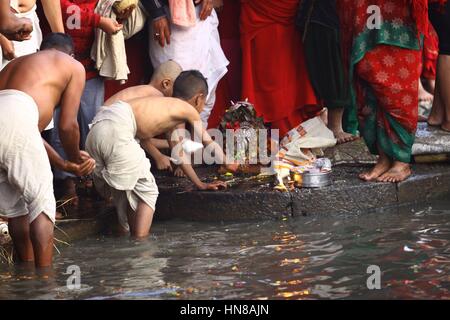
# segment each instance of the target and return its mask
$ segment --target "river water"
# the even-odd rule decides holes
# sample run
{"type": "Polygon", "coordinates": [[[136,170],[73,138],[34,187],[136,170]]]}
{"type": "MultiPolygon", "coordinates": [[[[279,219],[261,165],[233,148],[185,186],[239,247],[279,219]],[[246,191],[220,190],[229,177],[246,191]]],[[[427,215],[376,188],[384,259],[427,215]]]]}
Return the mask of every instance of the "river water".
{"type": "MultiPolygon", "coordinates": [[[[0,265],[0,299],[262,299],[444,299],[450,299],[450,202],[438,202],[431,206],[395,209],[384,212],[356,215],[334,215],[326,217],[307,217],[259,223],[211,224],[180,222],[162,222],[154,224],[151,239],[139,242],[127,238],[95,237],[72,243],[69,247],[60,245],[61,253],[55,257],[54,274],[48,277],[36,277],[34,273],[17,267],[0,265]],[[80,289],[70,290],[67,286],[67,270],[72,264],[80,268],[80,289]],[[380,289],[369,290],[367,284],[369,276],[366,269],[372,265],[380,267],[380,289]]],[[[372,276],[369,283],[376,285],[372,276]]],[[[70,284],[76,284],[72,276],[70,284]]]]}

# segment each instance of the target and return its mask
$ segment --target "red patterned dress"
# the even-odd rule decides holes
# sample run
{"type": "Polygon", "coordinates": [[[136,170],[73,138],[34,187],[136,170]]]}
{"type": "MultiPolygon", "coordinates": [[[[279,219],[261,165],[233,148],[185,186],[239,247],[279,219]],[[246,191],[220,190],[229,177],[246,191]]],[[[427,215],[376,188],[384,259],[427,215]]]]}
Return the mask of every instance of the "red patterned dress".
{"type": "Polygon", "coordinates": [[[343,42],[345,62],[348,68],[352,87],[353,102],[358,115],[359,129],[369,149],[373,154],[377,154],[381,151],[393,160],[410,163],[412,146],[414,142],[418,119],[418,82],[421,71],[422,60],[421,39],[424,32],[428,30],[428,5],[427,0],[338,0],[338,9],[342,26],[343,42]],[[377,10],[381,15],[381,25],[374,28],[370,19],[377,10]]]}

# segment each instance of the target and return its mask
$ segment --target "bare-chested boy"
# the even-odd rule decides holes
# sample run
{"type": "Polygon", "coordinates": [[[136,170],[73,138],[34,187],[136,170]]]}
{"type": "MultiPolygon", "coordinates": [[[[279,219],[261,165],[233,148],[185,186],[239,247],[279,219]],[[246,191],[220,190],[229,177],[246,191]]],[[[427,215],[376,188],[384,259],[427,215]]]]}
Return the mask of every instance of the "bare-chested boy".
{"type": "MultiPolygon", "coordinates": [[[[53,249],[53,231],[56,207],[53,191],[53,178],[48,157],[40,133],[50,122],[56,105],[60,105],[61,111],[60,134],[70,162],[77,164],[85,163],[88,155],[79,151],[79,133],[77,119],[79,104],[85,81],[85,72],[83,66],[69,55],[73,52],[73,45],[69,36],[62,34],[51,34],[43,43],[41,52],[19,58],[11,62],[0,74],[0,148],[0,214],[8,218],[10,231],[18,259],[23,262],[34,262],[39,267],[46,267],[51,265],[53,249]]],[[[91,170],[96,164],[90,159],[91,170]]]]}
{"type": "MultiPolygon", "coordinates": [[[[181,73],[175,82],[173,98],[157,97],[147,97],[135,99],[125,102],[119,101],[107,107],[102,107],[96,116],[86,142],[86,150],[92,155],[96,162],[96,168],[94,172],[94,183],[98,191],[105,197],[112,197],[118,213],[120,224],[124,227],[129,227],[132,236],[140,238],[148,235],[152,221],[158,194],[158,189],[154,178],[150,171],[150,163],[137,139],[142,143],[159,135],[167,134],[172,147],[177,144],[178,140],[172,136],[174,129],[181,124],[186,123],[190,124],[206,144],[214,143],[203,129],[199,113],[203,110],[208,90],[207,82],[201,73],[197,71],[186,71],[181,73]]],[[[190,164],[182,163],[181,167],[197,187],[202,190],[217,190],[221,187],[227,187],[223,182],[205,183],[200,180],[190,164]]],[[[234,166],[230,164],[230,170],[236,170],[234,166]]],[[[221,155],[224,158],[223,151],[221,155]]]]}
{"type": "MultiPolygon", "coordinates": [[[[134,99],[153,96],[156,97],[172,97],[173,93],[173,86],[176,79],[182,71],[181,65],[171,59],[155,69],[151,80],[148,85],[144,85],[136,86],[124,89],[108,99],[103,105],[108,106],[118,101],[128,101],[134,99]]],[[[158,170],[171,170],[172,168],[171,162],[169,157],[161,153],[158,148],[162,141],[159,139],[153,139],[145,142],[146,144],[144,147],[154,161],[158,170]]],[[[165,148],[169,148],[165,140],[164,140],[163,144],[165,148]]]]}

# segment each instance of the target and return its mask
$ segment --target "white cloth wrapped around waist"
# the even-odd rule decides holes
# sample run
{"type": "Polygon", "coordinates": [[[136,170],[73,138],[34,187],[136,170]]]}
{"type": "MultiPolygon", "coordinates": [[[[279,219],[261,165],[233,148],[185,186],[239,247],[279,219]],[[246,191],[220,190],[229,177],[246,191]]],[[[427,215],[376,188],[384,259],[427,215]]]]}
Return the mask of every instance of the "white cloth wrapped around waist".
{"type": "Polygon", "coordinates": [[[112,197],[118,213],[120,224],[128,230],[127,217],[128,204],[132,209],[136,210],[139,200],[143,201],[154,210],[158,194],[156,182],[151,172],[150,162],[141,146],[135,138],[137,129],[133,111],[127,103],[119,101],[110,106],[101,108],[94,119],[86,143],[86,151],[96,160],[96,167],[94,173],[94,181],[96,189],[106,198],[112,197]]]}
{"type": "Polygon", "coordinates": [[[53,177],[50,165],[38,127],[39,117],[39,110],[33,98],[23,92],[16,90],[1,90],[0,96],[0,215],[12,218],[28,215],[30,224],[42,213],[46,214],[54,223],[55,219],[56,205],[53,190],[53,177]]]}

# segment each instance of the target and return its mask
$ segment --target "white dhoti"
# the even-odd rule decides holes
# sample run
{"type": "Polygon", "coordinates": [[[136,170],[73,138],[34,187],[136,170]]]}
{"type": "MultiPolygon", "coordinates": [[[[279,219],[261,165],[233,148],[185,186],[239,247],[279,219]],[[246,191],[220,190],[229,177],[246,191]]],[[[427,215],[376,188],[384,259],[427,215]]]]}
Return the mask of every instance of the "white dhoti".
{"type": "Polygon", "coordinates": [[[21,91],[13,90],[2,90],[0,96],[0,217],[13,218],[28,215],[30,224],[42,213],[46,214],[54,223],[55,219],[56,204],[53,191],[53,177],[48,157],[38,128],[39,114],[37,105],[31,97],[21,91]]]}
{"type": "MultiPolygon", "coordinates": [[[[170,45],[160,46],[158,42],[153,40],[153,33],[152,26],[150,23],[150,46],[149,51],[151,60],[154,68],[169,60],[173,60],[180,64],[183,70],[199,70],[207,79],[209,90],[205,108],[201,115],[202,122],[206,125],[215,103],[215,92],[220,79],[228,72],[227,67],[229,63],[221,47],[218,29],[219,22],[216,12],[213,10],[211,15],[207,19],[202,21],[199,17],[201,9],[201,5],[196,7],[197,18],[197,22],[195,26],[191,27],[182,27],[171,23],[171,32],[170,45]]],[[[171,20],[169,10],[166,10],[169,20],[171,20]]]]}
{"type": "Polygon", "coordinates": [[[94,119],[86,141],[86,151],[96,160],[96,167],[93,174],[95,186],[99,193],[106,198],[112,198],[117,211],[120,224],[125,228],[129,229],[127,217],[128,207],[135,211],[139,201],[143,201],[154,210],[159,192],[154,178],[150,170],[150,162],[136,138],[136,122],[131,107],[126,103],[120,101],[108,107],[101,108],[94,119]]]}
{"type": "MultiPolygon", "coordinates": [[[[33,26],[33,30],[31,34],[31,39],[19,42],[17,41],[12,41],[14,46],[15,56],[19,57],[37,52],[39,49],[43,39],[38,16],[36,12],[37,6],[35,5],[30,11],[23,13],[15,13],[16,17],[23,18],[27,18],[31,21],[33,26]]],[[[6,59],[2,56],[2,62],[1,69],[3,69],[10,61],[6,59]]],[[[13,7],[16,11],[18,9],[13,7]]]]}

